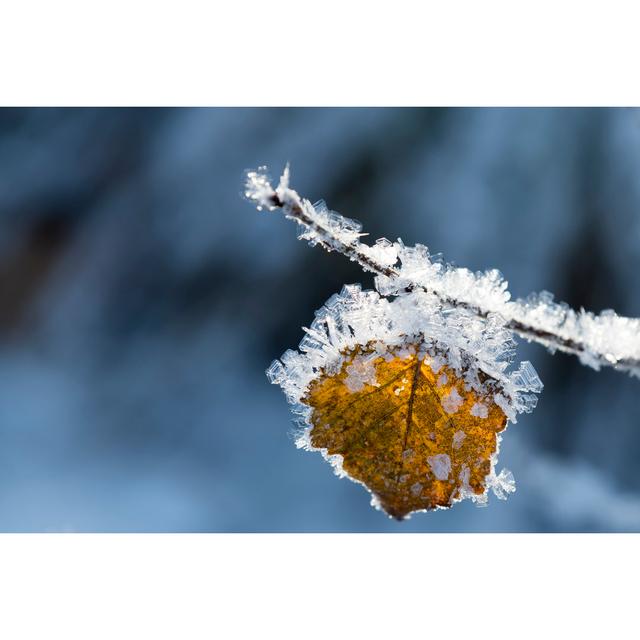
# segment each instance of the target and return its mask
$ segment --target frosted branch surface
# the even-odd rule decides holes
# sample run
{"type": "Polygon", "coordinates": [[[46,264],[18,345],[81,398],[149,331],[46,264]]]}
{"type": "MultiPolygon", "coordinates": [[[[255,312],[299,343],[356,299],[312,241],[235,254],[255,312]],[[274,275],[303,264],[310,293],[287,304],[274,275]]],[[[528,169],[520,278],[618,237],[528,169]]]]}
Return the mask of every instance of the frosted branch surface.
{"type": "MultiPolygon", "coordinates": [[[[577,356],[582,363],[597,370],[603,366],[610,366],[640,378],[640,319],[622,317],[610,309],[597,315],[583,310],[575,311],[563,303],[556,303],[550,293],[533,294],[525,299],[511,300],[507,282],[499,271],[494,269],[475,273],[467,269],[454,267],[430,255],[426,246],[407,247],[403,243],[380,239],[372,247],[361,241],[361,225],[328,209],[323,201],[314,205],[289,187],[289,170],[287,166],[275,190],[271,184],[264,168],[248,173],[245,193],[260,209],[281,210],[287,218],[295,220],[301,227],[300,237],[313,245],[318,244],[329,250],[339,251],[376,275],[376,289],[381,296],[399,299],[409,293],[421,291],[432,294],[450,317],[460,319],[459,313],[465,311],[465,323],[472,318],[486,326],[500,327],[505,336],[514,333],[528,340],[542,344],[552,351],[560,350],[577,356]]],[[[496,368],[490,358],[484,360],[485,367],[496,368]]]]}

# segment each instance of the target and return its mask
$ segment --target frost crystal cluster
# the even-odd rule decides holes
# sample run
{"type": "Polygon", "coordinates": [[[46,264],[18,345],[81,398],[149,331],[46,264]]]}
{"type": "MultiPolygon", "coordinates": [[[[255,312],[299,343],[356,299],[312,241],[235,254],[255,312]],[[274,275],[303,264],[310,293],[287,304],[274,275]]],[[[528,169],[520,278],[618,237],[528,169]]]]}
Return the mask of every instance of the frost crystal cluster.
{"type": "Polygon", "coordinates": [[[446,304],[465,307],[481,317],[497,313],[504,321],[504,326],[527,339],[542,343],[551,350],[560,350],[577,355],[582,363],[598,370],[602,366],[610,365],[640,378],[640,320],[617,315],[613,310],[607,310],[598,315],[582,310],[576,312],[564,303],[555,303],[552,293],[544,292],[513,301],[507,288],[508,284],[497,269],[474,273],[467,269],[455,267],[431,258],[426,246],[406,247],[400,243],[395,243],[399,263],[395,268],[398,273],[377,275],[377,288],[382,295],[396,295],[408,289],[420,288],[434,292],[446,304]]]}
{"type": "MultiPolygon", "coordinates": [[[[509,370],[515,354],[515,344],[511,333],[497,315],[482,320],[466,309],[444,308],[436,295],[422,291],[404,292],[389,300],[375,291],[362,291],[359,285],[346,285],[340,294],[333,295],[319,311],[300,344],[299,351],[289,350],[266,371],[270,381],[281,386],[289,401],[304,413],[306,408],[299,404],[312,382],[322,374],[332,375],[338,373],[345,361],[345,355],[358,345],[374,344],[372,359],[382,357],[399,347],[419,342],[424,345],[425,356],[436,371],[444,365],[456,371],[470,389],[481,391],[485,386],[477,374],[481,372],[500,382],[502,392],[494,399],[510,420],[516,422],[517,413],[532,411],[538,401],[534,394],[542,391],[542,384],[531,364],[523,361],[516,370],[509,370]]],[[[375,379],[364,360],[351,365],[347,384],[353,385],[353,391],[362,389],[362,383],[375,384],[375,379]]],[[[449,398],[450,413],[454,413],[460,398],[449,398]]]]}

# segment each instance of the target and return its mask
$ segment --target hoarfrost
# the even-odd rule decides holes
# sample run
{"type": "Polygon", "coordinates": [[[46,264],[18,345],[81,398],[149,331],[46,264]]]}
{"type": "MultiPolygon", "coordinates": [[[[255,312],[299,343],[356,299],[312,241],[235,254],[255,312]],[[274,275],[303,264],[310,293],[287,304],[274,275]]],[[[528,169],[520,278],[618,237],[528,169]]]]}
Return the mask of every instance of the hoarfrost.
{"type": "Polygon", "coordinates": [[[452,414],[456,413],[462,404],[464,403],[464,399],[460,396],[456,388],[454,387],[447,396],[443,397],[441,403],[443,408],[448,414],[452,414]]]}
{"type": "Polygon", "coordinates": [[[345,379],[345,384],[351,392],[356,392],[362,390],[366,384],[370,385],[377,386],[375,365],[373,358],[359,355],[355,357],[350,365],[346,369],[347,375],[345,379]]]}
{"type": "Polygon", "coordinates": [[[459,474],[460,487],[460,498],[470,497],[474,495],[469,483],[470,477],[470,469],[467,464],[463,464],[459,474]]]}
{"type": "Polygon", "coordinates": [[[386,266],[393,266],[397,261],[397,246],[386,238],[382,238],[377,240],[375,245],[371,246],[362,244],[361,246],[364,253],[370,258],[380,264],[386,266]]]}
{"type": "Polygon", "coordinates": [[[427,460],[433,473],[438,480],[445,480],[448,478],[451,471],[451,458],[446,454],[438,454],[427,458],[427,460]]]}
{"type": "MultiPolygon", "coordinates": [[[[358,221],[350,219],[328,209],[325,202],[321,200],[313,204],[308,200],[302,198],[289,187],[290,172],[287,164],[277,187],[273,190],[265,167],[261,167],[256,171],[250,171],[246,173],[245,197],[253,201],[259,210],[269,210],[282,209],[285,215],[299,222],[300,226],[299,239],[307,240],[312,246],[318,244],[329,250],[341,250],[345,246],[358,246],[362,227],[358,221]]],[[[388,241],[380,241],[373,247],[366,247],[371,259],[396,262],[395,246],[388,241]]]]}
{"type": "Polygon", "coordinates": [[[452,445],[454,449],[459,449],[466,436],[465,432],[463,430],[459,430],[454,433],[452,441],[452,445]]]}
{"type": "Polygon", "coordinates": [[[496,477],[494,474],[486,485],[491,488],[496,497],[503,500],[507,499],[508,494],[515,492],[516,489],[515,484],[515,480],[512,472],[507,469],[502,469],[501,472],[496,477]]]}
{"type": "Polygon", "coordinates": [[[488,417],[488,410],[487,406],[481,403],[477,402],[472,406],[470,412],[472,416],[478,417],[483,419],[488,417]]]}
{"type": "MultiPolygon", "coordinates": [[[[465,309],[444,309],[436,295],[423,291],[407,292],[390,300],[373,291],[363,291],[359,285],[345,285],[340,293],[333,295],[317,313],[297,351],[289,350],[266,371],[270,381],[281,386],[292,405],[300,405],[312,381],[323,375],[335,375],[357,347],[367,346],[369,354],[357,355],[347,368],[348,387],[353,391],[361,390],[365,384],[377,384],[373,362],[375,358],[410,357],[416,355],[415,343],[433,354],[427,357],[439,368],[444,364],[457,375],[464,378],[467,386],[481,395],[488,393],[487,378],[498,384],[500,400],[496,400],[509,418],[514,422],[516,414],[531,409],[531,395],[522,392],[536,387],[533,367],[521,365],[515,372],[508,372],[514,353],[511,333],[494,317],[481,322],[465,309]],[[482,382],[479,371],[484,374],[482,382]]],[[[463,400],[457,389],[453,389],[442,405],[449,412],[457,411],[463,400]]]]}
{"type": "Polygon", "coordinates": [[[439,355],[435,356],[427,359],[426,362],[431,368],[436,375],[442,367],[442,366],[446,364],[446,360],[439,355]]]}
{"type": "MultiPolygon", "coordinates": [[[[443,301],[475,310],[480,317],[501,316],[504,325],[530,340],[536,340],[552,350],[560,350],[578,355],[582,363],[597,370],[604,365],[610,365],[640,377],[640,319],[620,316],[611,310],[606,310],[597,315],[583,310],[575,311],[564,303],[554,302],[553,295],[546,291],[521,299],[511,300],[507,282],[499,271],[494,269],[474,273],[467,269],[455,267],[432,259],[426,246],[407,247],[399,244],[398,255],[400,265],[395,267],[394,276],[381,274],[376,277],[376,287],[384,295],[397,295],[408,288],[422,287],[437,294],[443,301]]],[[[531,391],[538,392],[543,388],[537,376],[528,377],[529,371],[523,371],[522,382],[531,386],[531,391]]]]}

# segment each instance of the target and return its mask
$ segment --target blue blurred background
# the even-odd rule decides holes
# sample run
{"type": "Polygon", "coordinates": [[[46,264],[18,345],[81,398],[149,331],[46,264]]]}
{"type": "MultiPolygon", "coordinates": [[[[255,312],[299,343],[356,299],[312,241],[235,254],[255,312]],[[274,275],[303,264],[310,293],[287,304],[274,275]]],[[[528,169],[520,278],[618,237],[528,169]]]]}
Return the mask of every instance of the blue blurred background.
{"type": "Polygon", "coordinates": [[[345,259],[297,241],[295,225],[274,214],[258,213],[242,197],[243,170],[267,163],[275,177],[290,160],[293,186],[312,200],[324,198],[332,209],[362,221],[373,239],[383,236],[424,243],[450,261],[473,269],[500,268],[516,297],[546,288],[576,307],[640,316],[640,113],[621,109],[3,109],[0,115],[0,531],[640,531],[640,382],[613,371],[592,372],[570,357],[522,343],[519,355],[533,362],[546,385],[537,410],[506,431],[499,464],[514,471],[518,490],[505,503],[492,497],[486,509],[463,503],[446,512],[416,515],[401,524],[372,509],[364,488],[335,477],[320,455],[298,451],[292,441],[290,411],[279,389],[268,384],[263,372],[273,358],[298,343],[315,310],[345,283],[373,281],[345,259]]]}

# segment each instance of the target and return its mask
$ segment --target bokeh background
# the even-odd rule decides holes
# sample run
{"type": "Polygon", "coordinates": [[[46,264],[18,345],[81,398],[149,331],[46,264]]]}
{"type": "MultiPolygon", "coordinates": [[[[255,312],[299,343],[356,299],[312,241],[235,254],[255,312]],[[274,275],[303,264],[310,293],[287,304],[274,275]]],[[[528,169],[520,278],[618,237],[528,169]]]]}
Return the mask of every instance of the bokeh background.
{"type": "Polygon", "coordinates": [[[371,277],[343,258],[297,241],[294,225],[275,214],[258,213],[242,197],[243,170],[269,164],[275,177],[290,160],[293,186],[312,200],[324,198],[332,209],[362,221],[372,236],[424,243],[448,260],[473,269],[500,268],[516,297],[546,288],[573,306],[640,316],[640,113],[629,109],[8,109],[0,110],[0,531],[213,531],[640,531],[640,382],[613,371],[596,372],[561,354],[553,356],[537,345],[521,344],[519,356],[532,361],[546,385],[534,414],[522,416],[504,435],[500,464],[514,471],[518,490],[505,503],[492,497],[486,509],[465,502],[446,512],[416,515],[401,524],[372,509],[364,488],[336,477],[320,456],[294,448],[290,411],[279,389],[268,384],[263,371],[283,350],[297,345],[315,310],[345,283],[372,284],[371,277]]]}

